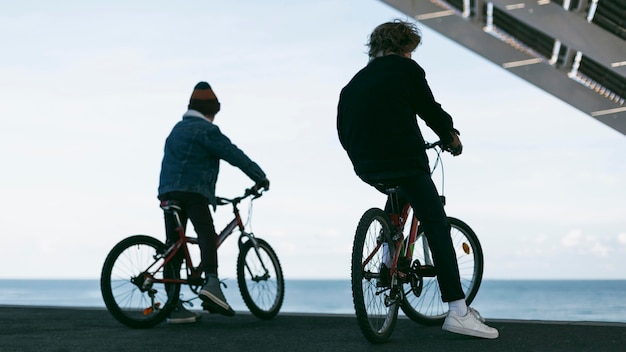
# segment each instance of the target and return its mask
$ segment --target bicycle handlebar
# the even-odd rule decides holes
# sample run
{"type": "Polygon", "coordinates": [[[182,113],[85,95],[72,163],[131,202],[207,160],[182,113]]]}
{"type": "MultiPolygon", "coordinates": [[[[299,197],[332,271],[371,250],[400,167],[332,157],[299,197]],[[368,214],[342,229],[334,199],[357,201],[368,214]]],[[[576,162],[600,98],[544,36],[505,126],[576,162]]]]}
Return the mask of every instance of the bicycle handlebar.
{"type": "Polygon", "coordinates": [[[432,149],[436,147],[439,147],[444,150],[446,149],[442,146],[442,142],[440,140],[432,143],[428,142],[425,142],[425,149],[432,149]]]}
{"type": "Polygon", "coordinates": [[[266,190],[266,189],[257,185],[253,186],[253,187],[246,189],[245,194],[243,197],[244,198],[251,195],[255,196],[252,198],[255,199],[261,197],[262,195],[266,190]]]}
{"type": "Polygon", "coordinates": [[[256,199],[262,196],[266,189],[262,188],[258,189],[256,185],[255,186],[248,188],[244,191],[244,195],[236,197],[231,199],[222,197],[216,197],[217,205],[237,204],[247,197],[253,196],[252,199],[256,199]]]}
{"type": "Polygon", "coordinates": [[[442,150],[440,151],[448,152],[454,155],[454,148],[453,148],[448,145],[444,145],[440,140],[432,143],[428,142],[425,142],[425,149],[433,149],[437,147],[438,147],[442,150]]]}

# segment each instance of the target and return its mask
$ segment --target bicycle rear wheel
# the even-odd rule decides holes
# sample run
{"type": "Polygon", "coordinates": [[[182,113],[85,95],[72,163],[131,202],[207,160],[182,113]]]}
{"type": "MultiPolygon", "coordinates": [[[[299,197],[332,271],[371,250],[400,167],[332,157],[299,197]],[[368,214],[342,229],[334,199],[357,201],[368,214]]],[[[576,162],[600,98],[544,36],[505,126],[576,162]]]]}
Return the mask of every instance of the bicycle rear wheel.
{"type": "Polygon", "coordinates": [[[120,322],[130,327],[137,328],[148,328],[156,325],[165,320],[177,302],[180,290],[180,284],[166,284],[152,281],[156,279],[171,278],[179,278],[179,273],[175,271],[171,262],[164,266],[162,270],[154,272],[163,262],[163,254],[166,249],[166,245],[152,237],[141,235],[135,235],[121,241],[110,251],[104,263],[100,280],[102,296],[108,311],[120,322]]]}
{"type": "Polygon", "coordinates": [[[284,280],[281,265],[275,252],[267,242],[259,238],[255,238],[258,247],[254,246],[253,240],[249,240],[241,245],[237,263],[237,279],[241,294],[244,302],[253,315],[261,319],[267,320],[272,318],[277,315],[282,305],[284,297],[284,280]]]}
{"type": "Polygon", "coordinates": [[[385,262],[382,243],[388,242],[390,251],[388,255],[393,256],[393,246],[391,240],[391,223],[387,214],[379,208],[372,208],[365,212],[358,224],[353,244],[351,278],[354,305],[358,323],[363,334],[371,343],[383,343],[390,338],[396,323],[399,302],[395,301],[394,297],[390,297],[391,293],[389,286],[389,277],[381,276],[381,267],[385,262]]]}
{"type": "MultiPolygon", "coordinates": [[[[479,241],[473,230],[465,223],[458,219],[449,217],[452,242],[456,253],[462,288],[465,294],[467,305],[471,304],[477,293],[482,280],[483,270],[483,252],[479,241]]],[[[445,319],[448,309],[447,303],[442,302],[438,283],[436,277],[424,277],[421,286],[421,292],[415,292],[409,284],[405,285],[405,294],[401,307],[403,312],[414,321],[426,325],[441,325],[445,319]]],[[[433,261],[425,236],[420,226],[414,246],[412,262],[418,260],[422,265],[427,264],[432,265],[433,261]]]]}

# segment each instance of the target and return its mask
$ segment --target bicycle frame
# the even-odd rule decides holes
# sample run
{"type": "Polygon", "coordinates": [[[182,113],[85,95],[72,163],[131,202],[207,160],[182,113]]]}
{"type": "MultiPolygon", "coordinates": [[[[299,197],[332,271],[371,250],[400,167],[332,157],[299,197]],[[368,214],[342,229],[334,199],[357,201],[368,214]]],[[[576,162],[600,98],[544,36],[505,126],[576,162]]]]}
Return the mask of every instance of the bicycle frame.
{"type": "MultiPolygon", "coordinates": [[[[411,258],[413,253],[414,245],[417,235],[417,230],[419,222],[415,216],[412,216],[411,223],[411,227],[409,231],[409,236],[405,242],[405,235],[404,237],[403,229],[407,221],[410,208],[407,204],[402,211],[401,215],[392,211],[392,214],[390,214],[391,222],[395,229],[396,233],[393,238],[395,245],[394,258],[393,256],[392,265],[390,269],[392,275],[397,274],[400,278],[404,278],[407,273],[404,273],[398,270],[398,262],[401,255],[404,257],[411,258]]],[[[394,191],[392,198],[395,198],[395,193],[394,191]]]]}
{"type": "MultiPolygon", "coordinates": [[[[401,215],[393,210],[390,216],[391,222],[394,228],[395,233],[393,238],[395,245],[395,249],[391,267],[392,273],[397,273],[397,263],[400,257],[400,253],[409,258],[412,256],[414,246],[413,245],[417,236],[417,230],[419,222],[415,216],[412,217],[410,233],[405,247],[403,247],[405,237],[403,233],[403,229],[406,223],[410,209],[410,205],[407,204],[404,208],[401,215]]],[[[381,241],[372,251],[370,255],[365,259],[362,265],[364,269],[383,244],[381,241]]],[[[396,192],[390,190],[390,192],[396,192]]]]}
{"type": "MultiPolygon", "coordinates": [[[[436,273],[432,269],[434,266],[429,252],[430,250],[425,236],[423,236],[424,245],[423,246],[426,263],[421,263],[418,268],[411,268],[411,260],[413,256],[414,246],[418,233],[419,225],[419,221],[414,214],[410,215],[411,207],[409,203],[405,204],[401,212],[398,210],[399,206],[397,198],[397,188],[390,188],[386,190],[390,197],[391,211],[389,215],[394,233],[392,239],[394,243],[394,255],[392,259],[391,265],[388,269],[391,276],[399,278],[401,282],[406,282],[408,275],[419,272],[419,276],[426,277],[434,277],[436,273]],[[404,228],[409,219],[409,215],[411,217],[409,232],[408,238],[404,234],[404,228]],[[406,258],[406,267],[397,265],[401,258],[406,258]]],[[[383,243],[381,241],[372,251],[363,262],[363,269],[379,250],[383,243]]]]}
{"type": "MultiPolygon", "coordinates": [[[[197,238],[186,236],[185,229],[180,218],[179,212],[181,207],[168,201],[161,201],[161,207],[166,211],[170,211],[174,215],[177,224],[176,231],[178,232],[179,238],[176,242],[169,246],[163,255],[163,261],[159,264],[161,257],[155,258],[155,262],[146,269],[143,274],[150,277],[148,284],[151,282],[202,285],[202,278],[201,261],[197,266],[193,264],[193,261],[187,244],[198,244],[197,238]],[[181,249],[182,246],[183,256],[187,264],[186,269],[186,278],[172,279],[174,278],[167,278],[157,279],[153,273],[161,271],[173,258],[181,249]],[[154,268],[158,262],[158,266],[154,268]]],[[[253,234],[245,232],[245,227],[239,211],[238,205],[241,200],[252,194],[247,193],[245,196],[232,199],[218,198],[218,205],[232,204],[234,217],[222,230],[217,236],[217,249],[238,228],[240,232],[239,241],[241,245],[243,237],[253,242],[258,256],[258,246],[253,234]]],[[[266,271],[268,270],[263,266],[266,271]]]]}
{"type": "MultiPolygon", "coordinates": [[[[418,235],[419,221],[415,215],[411,216],[411,225],[409,231],[409,236],[405,239],[403,231],[409,216],[411,206],[407,202],[400,213],[397,195],[397,188],[390,188],[386,190],[390,198],[391,211],[390,216],[391,223],[395,231],[393,238],[395,245],[394,256],[390,270],[391,275],[397,274],[398,278],[405,279],[407,273],[398,270],[398,262],[400,258],[405,257],[409,262],[409,271],[414,270],[410,266],[410,261],[413,255],[414,245],[418,235]]],[[[423,238],[424,257],[427,263],[420,263],[420,266],[425,265],[425,270],[420,270],[420,276],[429,277],[435,276],[434,271],[429,269],[434,266],[429,252],[430,248],[427,242],[426,235],[423,238]]],[[[426,143],[426,149],[432,149],[438,147],[442,149],[441,142],[426,143]]],[[[380,245],[375,247],[362,266],[364,267],[380,248],[380,245]]],[[[436,161],[432,171],[436,169],[440,161],[440,151],[438,151],[436,161]]],[[[441,195],[440,198],[445,206],[445,196],[441,195]]]]}

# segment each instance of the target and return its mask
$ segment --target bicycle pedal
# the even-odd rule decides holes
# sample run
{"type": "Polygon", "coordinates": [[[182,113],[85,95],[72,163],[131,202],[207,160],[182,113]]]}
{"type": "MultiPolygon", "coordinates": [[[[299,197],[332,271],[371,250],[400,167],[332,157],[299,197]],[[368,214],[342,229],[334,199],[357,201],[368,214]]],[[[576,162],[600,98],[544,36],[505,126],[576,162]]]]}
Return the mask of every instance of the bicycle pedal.
{"type": "Polygon", "coordinates": [[[421,277],[435,277],[437,273],[437,272],[435,267],[431,265],[420,265],[415,271],[416,274],[421,277]]]}
{"type": "Polygon", "coordinates": [[[384,264],[381,264],[379,269],[379,277],[377,278],[376,285],[378,287],[389,287],[391,283],[391,279],[390,274],[388,267],[384,264]]]}

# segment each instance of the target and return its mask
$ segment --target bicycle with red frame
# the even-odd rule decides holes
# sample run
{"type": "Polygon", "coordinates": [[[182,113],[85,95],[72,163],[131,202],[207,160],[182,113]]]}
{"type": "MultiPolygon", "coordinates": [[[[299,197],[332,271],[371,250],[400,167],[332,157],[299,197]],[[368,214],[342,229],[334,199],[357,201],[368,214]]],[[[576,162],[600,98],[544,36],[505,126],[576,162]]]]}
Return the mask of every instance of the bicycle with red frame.
{"type": "MultiPolygon", "coordinates": [[[[147,328],[157,325],[166,319],[179,300],[181,285],[187,285],[195,295],[193,299],[198,299],[197,294],[207,280],[200,265],[194,263],[191,248],[199,244],[196,237],[187,237],[179,215],[181,208],[177,201],[161,201],[161,208],[166,212],[171,213],[178,222],[179,239],[169,246],[155,238],[144,235],[134,235],[123,240],[113,247],[105,260],[101,275],[101,290],[106,307],[116,320],[130,327],[137,328],[147,328]],[[184,258],[182,266],[176,262],[180,263],[180,257],[184,258]]],[[[247,231],[238,208],[242,200],[250,197],[248,222],[250,220],[253,200],[258,198],[264,193],[253,187],[246,190],[244,195],[230,199],[217,197],[217,205],[232,205],[234,217],[217,236],[217,248],[236,230],[239,230],[238,246],[239,250],[236,265],[237,280],[243,300],[253,315],[261,319],[271,319],[280,311],[284,297],[284,280],[281,265],[275,252],[267,242],[247,231]]]]}
{"type": "MultiPolygon", "coordinates": [[[[389,339],[395,326],[399,308],[412,320],[425,325],[441,325],[445,319],[448,308],[441,300],[441,295],[436,276],[436,271],[425,234],[409,204],[399,209],[397,197],[397,188],[391,187],[386,190],[392,205],[390,215],[378,208],[371,208],[363,214],[358,224],[353,245],[351,276],[354,305],[359,326],[365,337],[372,343],[382,343],[389,339]],[[409,223],[408,236],[404,236],[404,228],[409,223]]],[[[474,231],[464,222],[456,218],[448,217],[451,227],[451,235],[457,258],[462,287],[468,304],[472,302],[480,286],[483,272],[483,252],[479,241],[474,231]]],[[[437,154],[433,172],[441,162],[442,147],[440,142],[426,144],[426,148],[435,150],[437,154]]],[[[440,196],[445,206],[445,196],[440,196]]]]}

